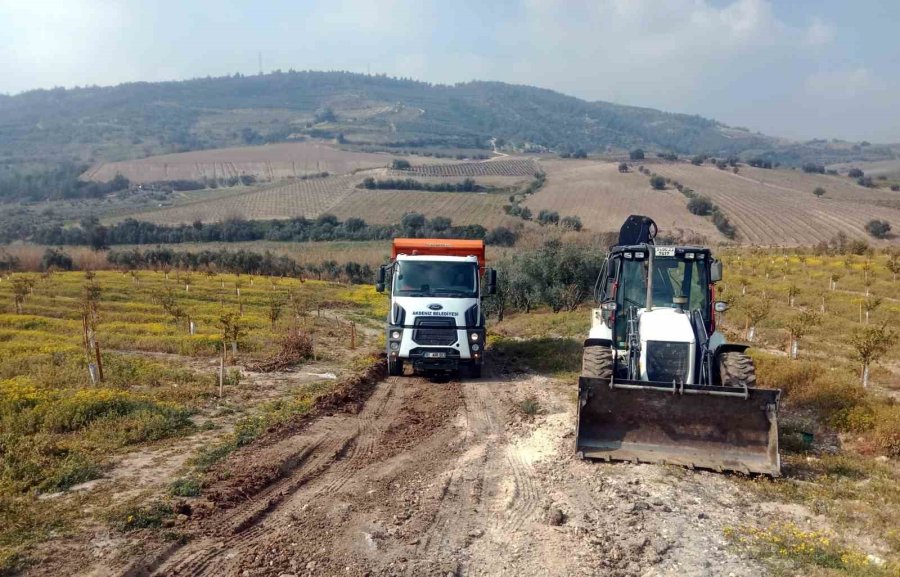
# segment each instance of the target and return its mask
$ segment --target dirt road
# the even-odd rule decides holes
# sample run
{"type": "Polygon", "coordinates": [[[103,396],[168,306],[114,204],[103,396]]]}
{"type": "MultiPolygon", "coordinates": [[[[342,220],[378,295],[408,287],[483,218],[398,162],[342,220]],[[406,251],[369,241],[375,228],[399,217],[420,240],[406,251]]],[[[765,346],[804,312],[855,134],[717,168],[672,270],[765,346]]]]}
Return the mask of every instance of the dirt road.
{"type": "Polygon", "coordinates": [[[434,575],[470,575],[757,576],[765,573],[760,567],[725,550],[722,527],[740,522],[742,516],[760,514],[756,506],[744,502],[727,476],[671,468],[582,462],[571,454],[575,386],[534,375],[505,373],[496,368],[477,381],[434,382],[418,377],[391,378],[380,383],[358,414],[339,412],[322,417],[296,433],[254,449],[235,470],[209,491],[217,505],[209,514],[186,522],[191,539],[155,548],[129,567],[94,567],[89,575],[167,576],[434,575]],[[259,492],[249,472],[268,468],[279,463],[279,479],[259,492]],[[532,417],[518,407],[528,395],[536,399],[541,411],[532,417]],[[246,479],[245,493],[233,480],[246,479]]]}

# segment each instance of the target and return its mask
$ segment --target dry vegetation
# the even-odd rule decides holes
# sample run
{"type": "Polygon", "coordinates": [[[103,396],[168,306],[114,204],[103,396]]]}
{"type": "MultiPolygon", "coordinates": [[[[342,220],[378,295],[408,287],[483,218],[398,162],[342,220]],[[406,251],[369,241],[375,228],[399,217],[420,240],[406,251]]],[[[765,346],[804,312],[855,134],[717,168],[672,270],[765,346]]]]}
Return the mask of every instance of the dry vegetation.
{"type": "MultiPolygon", "coordinates": [[[[141,527],[145,519],[133,513],[118,515],[134,501],[162,493],[198,447],[210,449],[197,457],[196,466],[207,466],[233,448],[248,442],[274,421],[307,410],[316,396],[328,392],[335,381],[291,372],[264,379],[243,373],[234,363],[264,366],[273,359],[316,357],[313,373],[340,372],[378,345],[366,328],[384,314],[385,300],[369,289],[290,279],[174,272],[135,271],[129,275],[110,272],[33,275],[16,274],[0,279],[0,554],[0,574],[27,561],[34,544],[54,535],[57,540],[86,527],[102,527],[108,522],[125,530],[141,527]],[[85,354],[83,313],[87,314],[88,338],[100,346],[103,380],[93,383],[88,366],[97,362],[95,351],[85,354]],[[218,360],[225,340],[228,347],[227,365],[221,385],[218,380],[218,360]],[[350,350],[350,321],[357,322],[356,350],[350,350]],[[79,487],[49,500],[46,495],[79,487]]],[[[173,494],[190,493],[193,479],[182,479],[173,494]]]]}
{"type": "MultiPolygon", "coordinates": [[[[86,173],[85,178],[98,181],[107,181],[117,174],[121,174],[136,183],[176,180],[224,179],[233,176],[252,175],[263,181],[273,181],[323,172],[335,174],[346,174],[357,170],[388,166],[394,157],[388,154],[356,152],[341,150],[325,144],[313,142],[297,142],[190,152],[156,156],[135,160],[101,164],[86,173]]],[[[416,164],[437,161],[433,159],[414,157],[416,164]]]]}
{"type": "Polygon", "coordinates": [[[900,211],[876,205],[873,201],[889,192],[871,190],[851,184],[844,178],[808,175],[793,171],[756,169],[741,166],[738,174],[710,166],[696,166],[686,163],[653,165],[655,172],[693,189],[697,194],[706,196],[719,206],[737,229],[738,240],[746,244],[769,245],[810,245],[829,240],[841,231],[851,238],[870,239],[863,228],[869,220],[881,218],[900,223],[900,211]],[[826,195],[821,198],[814,197],[813,190],[819,186],[826,188],[826,195]],[[831,198],[832,189],[836,198],[831,198]]]}
{"type": "Polygon", "coordinates": [[[252,190],[236,195],[230,194],[221,198],[210,198],[165,209],[129,215],[130,218],[162,224],[173,224],[188,223],[198,220],[209,222],[221,221],[233,217],[254,220],[301,217],[314,218],[321,214],[328,212],[354,192],[362,177],[357,175],[346,175],[303,180],[252,190]]]}
{"type": "Polygon", "coordinates": [[[716,241],[723,238],[708,220],[689,213],[686,208],[686,199],[674,189],[663,191],[652,190],[646,177],[636,172],[620,174],[615,163],[584,161],[553,160],[540,163],[547,175],[546,185],[524,203],[537,215],[541,210],[552,210],[564,215],[578,215],[588,229],[598,232],[616,231],[630,214],[645,214],[656,220],[662,230],[685,237],[700,236],[716,241]]]}
{"type": "Polygon", "coordinates": [[[430,164],[422,166],[413,166],[409,169],[403,171],[409,176],[442,177],[469,177],[492,176],[507,176],[530,177],[541,169],[533,159],[527,158],[499,158],[487,161],[441,164],[430,164]]]}
{"type": "Polygon", "coordinates": [[[458,193],[355,189],[328,210],[342,220],[351,217],[360,217],[373,224],[394,224],[399,222],[406,212],[418,212],[429,218],[443,216],[451,218],[455,225],[479,224],[489,229],[501,225],[512,226],[522,221],[504,214],[502,207],[507,201],[506,195],[497,193],[458,193]]]}

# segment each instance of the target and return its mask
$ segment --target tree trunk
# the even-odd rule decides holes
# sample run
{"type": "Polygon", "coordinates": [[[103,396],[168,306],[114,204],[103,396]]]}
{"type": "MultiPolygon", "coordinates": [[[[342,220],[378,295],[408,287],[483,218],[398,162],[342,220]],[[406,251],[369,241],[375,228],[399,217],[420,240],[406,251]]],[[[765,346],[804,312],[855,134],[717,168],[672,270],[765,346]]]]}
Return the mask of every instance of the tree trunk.
{"type": "Polygon", "coordinates": [[[752,342],[754,341],[755,333],[755,325],[752,326],[751,325],[747,334],[747,338],[748,342],[752,342]]]}
{"type": "Polygon", "coordinates": [[[862,377],[862,384],[864,388],[868,388],[869,376],[869,367],[868,363],[863,364],[862,377]]]}
{"type": "Polygon", "coordinates": [[[791,359],[795,360],[798,358],[799,348],[799,339],[792,339],[791,344],[791,348],[790,352],[791,356],[791,359]]]}

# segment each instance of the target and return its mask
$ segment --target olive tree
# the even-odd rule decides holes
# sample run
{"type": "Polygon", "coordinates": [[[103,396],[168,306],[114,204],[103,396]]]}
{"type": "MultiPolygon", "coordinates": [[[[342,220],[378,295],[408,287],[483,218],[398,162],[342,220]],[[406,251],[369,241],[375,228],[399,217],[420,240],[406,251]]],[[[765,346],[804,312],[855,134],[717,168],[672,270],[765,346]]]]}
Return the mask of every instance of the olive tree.
{"type": "Polygon", "coordinates": [[[897,333],[887,328],[886,323],[878,326],[868,325],[856,330],[851,338],[851,343],[853,347],[856,360],[861,364],[861,380],[863,387],[868,387],[870,366],[884,355],[896,341],[897,333]]]}

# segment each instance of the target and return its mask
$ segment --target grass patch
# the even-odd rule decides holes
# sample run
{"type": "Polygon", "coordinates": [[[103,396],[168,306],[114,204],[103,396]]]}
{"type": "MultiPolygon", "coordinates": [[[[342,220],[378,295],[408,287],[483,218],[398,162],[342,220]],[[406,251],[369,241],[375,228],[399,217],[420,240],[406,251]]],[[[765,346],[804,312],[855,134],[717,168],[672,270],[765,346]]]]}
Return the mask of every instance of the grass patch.
{"type": "Polygon", "coordinates": [[[762,499],[802,504],[815,514],[827,517],[837,526],[845,530],[865,534],[883,542],[890,549],[893,563],[900,562],[900,533],[895,524],[900,515],[900,473],[891,462],[881,463],[852,454],[819,455],[787,453],[783,457],[783,479],[753,478],[743,482],[762,499]]]}
{"type": "Polygon", "coordinates": [[[202,486],[200,480],[190,477],[185,477],[174,480],[170,485],[169,490],[169,494],[175,497],[196,497],[201,494],[202,486]]]}
{"type": "Polygon", "coordinates": [[[725,536],[736,548],[768,565],[776,575],[795,575],[796,571],[825,570],[826,575],[843,575],[855,577],[897,577],[900,566],[877,563],[861,552],[836,542],[833,537],[818,531],[806,531],[791,523],[774,524],[764,529],[746,526],[725,529],[725,536]]]}
{"type": "Polygon", "coordinates": [[[162,527],[165,519],[174,516],[174,509],[166,502],[155,500],[145,505],[138,504],[134,502],[118,508],[109,513],[108,520],[113,527],[126,532],[141,529],[162,527]]]}
{"type": "Polygon", "coordinates": [[[521,414],[529,417],[533,417],[541,412],[541,406],[537,398],[533,395],[529,395],[517,403],[517,408],[521,414]]]}
{"type": "Polygon", "coordinates": [[[561,378],[573,378],[581,371],[583,342],[572,338],[540,338],[524,340],[520,340],[498,337],[494,337],[488,342],[493,354],[505,364],[513,368],[522,368],[526,367],[539,373],[552,375],[561,378]]]}

